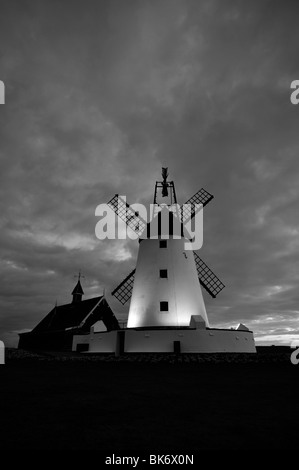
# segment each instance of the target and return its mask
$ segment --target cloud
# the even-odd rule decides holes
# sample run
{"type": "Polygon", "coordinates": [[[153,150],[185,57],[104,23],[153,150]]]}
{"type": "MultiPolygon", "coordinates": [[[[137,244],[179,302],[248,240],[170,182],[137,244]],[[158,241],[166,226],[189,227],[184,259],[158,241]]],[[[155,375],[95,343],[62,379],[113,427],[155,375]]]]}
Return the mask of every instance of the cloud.
{"type": "MultiPolygon", "coordinates": [[[[216,300],[205,297],[211,323],[220,327],[243,322],[253,328],[259,340],[275,335],[278,342],[287,341],[289,328],[297,329],[298,295],[298,109],[290,103],[290,82],[297,78],[298,4],[290,0],[284,2],[219,0],[207,1],[95,1],[3,0],[1,4],[0,35],[0,78],[6,84],[6,104],[0,107],[0,166],[1,321],[0,334],[11,341],[19,329],[31,328],[50,310],[57,299],[59,303],[68,302],[74,281],[73,275],[80,269],[85,273],[84,287],[87,296],[100,295],[105,287],[108,294],[135,265],[138,245],[131,241],[99,241],[95,236],[95,208],[117,193],[126,195],[129,202],[152,202],[154,183],[160,177],[160,166],[169,166],[171,179],[175,181],[179,202],[183,203],[202,186],[216,197],[204,210],[204,241],[201,256],[225,283],[226,288],[216,300]],[[276,318],[275,327],[269,318],[276,318]]],[[[123,317],[128,309],[109,298],[116,313],[123,317]]]]}

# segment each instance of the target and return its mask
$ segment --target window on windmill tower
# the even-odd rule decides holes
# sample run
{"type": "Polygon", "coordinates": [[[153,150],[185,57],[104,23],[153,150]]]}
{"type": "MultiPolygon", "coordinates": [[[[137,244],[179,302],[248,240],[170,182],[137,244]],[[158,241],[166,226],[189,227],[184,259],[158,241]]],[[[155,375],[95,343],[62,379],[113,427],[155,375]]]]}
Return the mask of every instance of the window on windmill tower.
{"type": "Polygon", "coordinates": [[[167,269],[160,269],[160,278],[168,278],[168,274],[167,269]]]}
{"type": "Polygon", "coordinates": [[[160,240],[159,245],[160,248],[167,248],[167,240],[160,240]]]}
{"type": "Polygon", "coordinates": [[[168,302],[166,301],[161,301],[160,304],[160,310],[161,312],[165,312],[168,311],[168,302]]]}

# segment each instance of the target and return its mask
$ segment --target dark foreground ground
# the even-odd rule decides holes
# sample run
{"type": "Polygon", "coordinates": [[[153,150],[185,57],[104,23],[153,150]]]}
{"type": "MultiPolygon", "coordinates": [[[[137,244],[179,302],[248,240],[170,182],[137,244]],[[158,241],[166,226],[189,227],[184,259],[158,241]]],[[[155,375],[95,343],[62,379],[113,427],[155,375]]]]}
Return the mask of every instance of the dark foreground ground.
{"type": "Polygon", "coordinates": [[[123,358],[117,359],[108,356],[104,358],[61,355],[52,356],[44,355],[36,356],[16,351],[8,351],[6,364],[0,367],[0,391],[1,449],[38,449],[97,450],[107,454],[135,455],[139,452],[154,453],[193,453],[207,450],[294,449],[298,447],[297,426],[299,415],[299,367],[291,364],[288,353],[249,355],[247,359],[236,356],[221,358],[215,356],[179,358],[173,355],[123,358]]]}

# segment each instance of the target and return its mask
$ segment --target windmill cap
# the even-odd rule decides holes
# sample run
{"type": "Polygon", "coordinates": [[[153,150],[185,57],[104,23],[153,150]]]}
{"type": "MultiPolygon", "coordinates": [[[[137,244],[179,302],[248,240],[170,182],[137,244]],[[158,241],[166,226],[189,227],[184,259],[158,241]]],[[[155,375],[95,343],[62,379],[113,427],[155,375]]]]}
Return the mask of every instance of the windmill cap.
{"type": "Polygon", "coordinates": [[[185,223],[181,219],[181,212],[179,206],[177,205],[170,206],[165,204],[162,204],[153,216],[151,221],[145,226],[143,230],[140,234],[140,239],[155,238],[159,237],[172,238],[184,238],[189,240],[193,238],[192,237],[185,223]]]}

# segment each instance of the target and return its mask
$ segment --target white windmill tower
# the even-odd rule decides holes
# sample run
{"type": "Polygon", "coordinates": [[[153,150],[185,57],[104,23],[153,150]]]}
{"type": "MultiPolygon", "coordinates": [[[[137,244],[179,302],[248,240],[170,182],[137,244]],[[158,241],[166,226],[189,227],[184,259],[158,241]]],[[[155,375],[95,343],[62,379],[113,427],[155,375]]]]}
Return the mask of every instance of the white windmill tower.
{"type": "Polygon", "coordinates": [[[192,316],[200,316],[206,327],[210,327],[201,290],[201,284],[214,298],[225,286],[194,251],[185,249],[185,244],[188,240],[188,235],[184,229],[186,221],[190,221],[195,215],[195,207],[200,204],[204,206],[214,197],[202,188],[183,205],[184,210],[177,209],[178,213],[167,212],[170,216],[169,231],[162,230],[163,208],[168,207],[177,207],[176,193],[173,181],[167,181],[167,168],[162,168],[162,175],[163,181],[156,182],[154,196],[154,207],[156,213],[149,224],[122,199],[116,194],[108,204],[113,208],[119,217],[126,222],[129,227],[140,233],[138,258],[136,267],[112,293],[123,305],[131,298],[127,327],[131,328],[148,327],[188,327],[192,316]],[[169,203],[163,205],[157,202],[160,190],[163,198],[167,198],[169,203]],[[152,237],[152,226],[158,224],[158,229],[152,237]]]}

